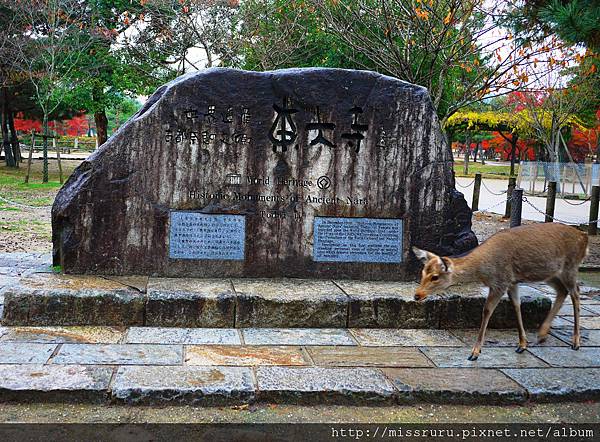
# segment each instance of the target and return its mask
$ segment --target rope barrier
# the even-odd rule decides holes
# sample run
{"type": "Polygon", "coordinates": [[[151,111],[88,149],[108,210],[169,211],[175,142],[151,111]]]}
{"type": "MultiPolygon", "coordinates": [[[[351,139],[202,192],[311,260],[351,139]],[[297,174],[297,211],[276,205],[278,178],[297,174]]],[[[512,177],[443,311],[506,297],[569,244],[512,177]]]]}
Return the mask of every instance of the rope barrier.
{"type": "Polygon", "coordinates": [[[35,206],[24,204],[7,199],[1,196],[0,197],[0,201],[2,201],[10,205],[14,206],[28,209],[32,209],[47,208],[52,207],[52,205],[47,205],[35,206]]]}
{"type": "Polygon", "coordinates": [[[569,202],[569,200],[565,198],[558,198],[564,201],[566,203],[573,206],[578,206],[582,205],[591,200],[591,197],[588,197],[588,198],[581,202],[577,203],[573,203],[569,202]]]}
{"type": "Polygon", "coordinates": [[[499,196],[507,193],[507,190],[502,191],[499,193],[497,193],[488,188],[483,179],[481,182],[484,188],[490,193],[494,195],[499,196]]]}
{"type": "MultiPolygon", "coordinates": [[[[594,220],[590,221],[588,220],[578,221],[580,222],[563,220],[554,216],[547,215],[551,218],[556,221],[566,224],[578,225],[585,224],[596,223],[600,220],[594,220]]],[[[539,209],[534,205],[525,197],[524,198],[523,196],[522,201],[526,203],[539,213],[545,216],[547,216],[545,212],[539,209]]]]}
{"type": "Polygon", "coordinates": [[[457,185],[462,188],[467,188],[474,184],[475,180],[474,178],[472,182],[464,186],[462,185],[457,181],[455,181],[456,185],[457,185]]]}
{"type": "MultiPolygon", "coordinates": [[[[558,218],[554,216],[550,216],[553,220],[564,224],[579,225],[585,224],[596,223],[600,221],[600,219],[591,221],[587,220],[579,221],[580,222],[574,221],[569,221],[558,218]]],[[[502,200],[495,204],[485,209],[477,211],[480,213],[494,213],[490,210],[508,202],[509,199],[517,197],[515,196],[505,199],[507,200],[502,200]]],[[[538,208],[532,203],[523,195],[522,201],[526,203],[535,210],[546,217],[546,213],[538,208]]]]}
{"type": "Polygon", "coordinates": [[[479,210],[476,212],[485,213],[494,213],[490,211],[490,210],[496,207],[507,203],[508,199],[504,200],[502,200],[499,202],[485,209],[479,210]]]}

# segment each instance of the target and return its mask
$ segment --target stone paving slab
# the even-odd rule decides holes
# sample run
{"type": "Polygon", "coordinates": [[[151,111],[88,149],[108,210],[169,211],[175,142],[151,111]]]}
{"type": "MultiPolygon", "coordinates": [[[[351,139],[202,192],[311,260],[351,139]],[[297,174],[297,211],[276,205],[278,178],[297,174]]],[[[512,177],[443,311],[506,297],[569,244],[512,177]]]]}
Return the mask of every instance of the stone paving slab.
{"type": "Polygon", "coordinates": [[[589,329],[600,329],[600,316],[596,316],[592,317],[581,317],[580,320],[580,325],[582,328],[589,329]]]}
{"type": "Polygon", "coordinates": [[[206,328],[178,328],[156,327],[130,327],[126,335],[124,342],[129,344],[133,343],[146,344],[202,344],[207,345],[211,344],[232,345],[241,345],[240,332],[236,329],[206,328]]]}
{"type": "Polygon", "coordinates": [[[31,276],[20,280],[18,285],[9,287],[5,292],[5,306],[2,324],[7,325],[57,326],[62,325],[142,325],[144,321],[145,303],[145,295],[120,283],[100,277],[48,274],[31,276]]]}
{"type": "Polygon", "coordinates": [[[130,344],[126,345],[112,344],[64,344],[53,358],[52,363],[57,364],[126,365],[181,365],[183,360],[183,352],[182,346],[172,345],[130,344]]]}
{"type": "MultiPolygon", "coordinates": [[[[574,312],[572,304],[568,304],[564,303],[559,310],[557,314],[557,315],[562,316],[569,316],[572,318],[574,314],[574,312]]],[[[581,317],[586,316],[595,316],[595,314],[591,311],[584,305],[580,305],[580,315],[581,317]]],[[[593,307],[591,304],[589,307],[593,307]]]]}
{"type": "MultiPolygon", "coordinates": [[[[486,331],[484,347],[490,346],[501,347],[512,347],[516,348],[518,345],[518,331],[515,329],[508,330],[500,329],[488,329],[486,331]]],[[[549,336],[544,343],[538,343],[537,330],[526,330],[528,347],[541,346],[564,346],[571,345],[553,336],[549,336]]],[[[458,330],[448,330],[454,335],[460,339],[466,345],[473,346],[477,339],[479,329],[460,329],[458,330]]]]}
{"type": "Polygon", "coordinates": [[[444,330],[412,329],[351,329],[351,332],[361,346],[406,346],[410,347],[423,346],[465,346],[463,342],[448,331],[444,330]]]}
{"type": "Polygon", "coordinates": [[[308,365],[308,364],[299,347],[281,346],[221,346],[214,345],[210,346],[186,346],[184,364],[189,365],[210,366],[214,365],[221,366],[262,366],[266,365],[289,366],[299,366],[308,365]]]}
{"type": "MultiPolygon", "coordinates": [[[[582,329],[580,332],[580,345],[586,347],[586,346],[593,347],[600,347],[600,330],[590,330],[582,329]]],[[[564,341],[566,344],[571,345],[572,339],[573,329],[552,329],[551,334],[564,341]]]]}
{"type": "MultiPolygon", "coordinates": [[[[484,347],[479,357],[476,361],[469,361],[468,358],[471,352],[471,348],[465,347],[458,348],[444,347],[420,347],[421,351],[439,367],[492,368],[504,368],[547,367],[547,364],[526,351],[520,354],[516,353],[513,349],[497,347],[484,347]]],[[[553,347],[546,349],[552,351],[563,347],[553,347]]]]}
{"type": "Polygon", "coordinates": [[[571,328],[572,329],[574,325],[572,321],[569,321],[566,317],[562,316],[558,316],[553,319],[551,327],[553,329],[567,329],[571,328]]]}
{"type": "Polygon", "coordinates": [[[74,365],[64,366],[42,365],[0,365],[0,397],[2,402],[12,401],[25,402],[96,402],[105,401],[108,397],[108,387],[114,369],[110,367],[78,366],[74,365]]]}
{"type": "Polygon", "coordinates": [[[600,367],[600,351],[596,348],[591,347],[581,348],[576,351],[568,347],[563,347],[545,348],[540,347],[530,349],[529,351],[539,358],[551,365],[557,367],[600,367]]]}
{"type": "Polygon", "coordinates": [[[399,392],[398,399],[400,403],[422,402],[431,403],[476,404],[508,404],[521,403],[526,400],[526,391],[519,385],[500,371],[491,369],[467,368],[439,368],[435,369],[421,368],[387,368],[382,371],[392,382],[395,387],[399,392]]]}
{"type": "Polygon", "coordinates": [[[0,327],[0,342],[23,342],[46,343],[119,343],[123,337],[125,330],[124,328],[110,327],[93,327],[67,326],[65,327],[0,327]]]}
{"type": "Polygon", "coordinates": [[[122,285],[127,286],[136,290],[142,293],[146,293],[148,285],[149,280],[149,276],[145,275],[131,275],[123,276],[107,275],[102,277],[104,278],[116,282],[122,285]]]}
{"type": "Polygon", "coordinates": [[[31,343],[11,343],[4,342],[0,344],[0,364],[43,364],[47,362],[58,345],[53,344],[31,343]]]}
{"type": "Polygon", "coordinates": [[[51,254],[43,253],[20,253],[0,253],[0,276],[18,276],[37,273],[52,273],[52,258],[51,254]]]}
{"type": "Polygon", "coordinates": [[[234,327],[235,296],[231,282],[225,279],[159,278],[149,278],[147,291],[148,295],[146,307],[146,325],[151,326],[186,327],[234,327]]]}
{"type": "Polygon", "coordinates": [[[255,370],[258,386],[257,396],[260,401],[280,403],[281,402],[302,404],[309,403],[370,404],[386,404],[392,402],[395,391],[389,380],[387,380],[379,370],[366,368],[319,368],[310,367],[306,368],[284,367],[260,367],[255,370]]]}
{"type": "Polygon", "coordinates": [[[405,347],[367,347],[317,346],[315,347],[307,347],[306,349],[315,365],[319,366],[356,367],[381,366],[382,367],[430,367],[434,364],[420,352],[417,348],[405,347]]]}
{"type": "Polygon", "coordinates": [[[236,327],[345,327],[347,322],[348,298],[332,281],[326,281],[295,279],[257,280],[237,279],[232,281],[236,294],[236,316],[235,321],[236,327]]]}
{"type": "MultiPolygon", "coordinates": [[[[123,401],[134,404],[159,403],[180,403],[206,405],[249,403],[256,400],[305,404],[346,403],[357,405],[396,401],[402,403],[426,402],[479,404],[520,403],[524,400],[523,391],[497,370],[504,372],[526,389],[531,400],[583,400],[599,398],[600,353],[595,346],[574,351],[567,347],[534,347],[522,354],[515,353],[512,347],[485,346],[478,362],[467,361],[471,346],[447,347],[360,346],[347,330],[339,329],[264,329],[248,330],[210,329],[202,335],[203,329],[163,329],[134,327],[140,337],[149,336],[157,344],[119,344],[0,342],[0,401],[6,397],[16,401],[96,401],[111,397],[113,401],[123,401]],[[128,374],[113,392],[107,384],[113,369],[128,374]],[[237,339],[232,346],[218,343],[230,332],[237,339]],[[185,344],[199,338],[213,343],[202,345],[185,344]],[[244,343],[244,336],[257,339],[258,344],[244,343]],[[316,345],[319,336],[330,345],[316,345]],[[265,387],[264,392],[257,388],[261,381],[265,387]]],[[[76,336],[84,340],[101,339],[103,335],[93,333],[94,327],[82,327],[76,336]]],[[[5,337],[15,334],[12,326],[0,329],[5,337]]],[[[567,333],[569,329],[552,330],[567,333]]],[[[598,330],[584,330],[583,334],[598,330]]],[[[53,339],[53,334],[42,338],[53,339]]],[[[387,344],[382,338],[378,343],[387,344]]]]}
{"type": "Polygon", "coordinates": [[[0,267],[0,292],[1,300],[3,303],[4,297],[4,292],[9,286],[16,285],[18,282],[20,278],[19,276],[8,276],[2,275],[2,271],[0,267]]]}
{"type": "MultiPolygon", "coordinates": [[[[586,305],[582,305],[582,316],[584,310],[592,313],[592,315],[596,316],[600,316],[600,305],[592,304],[588,304],[586,305]]],[[[585,316],[590,316],[586,314],[585,314],[585,316]]]]}
{"type": "Polygon", "coordinates": [[[502,371],[521,385],[528,391],[529,398],[533,401],[537,402],[560,401],[591,400],[600,400],[600,369],[594,368],[555,368],[537,369],[533,368],[531,369],[502,369],[502,371]]]}
{"type": "Polygon", "coordinates": [[[351,334],[344,329],[268,329],[254,328],[256,329],[243,329],[242,333],[245,344],[250,345],[293,345],[297,346],[324,345],[357,345],[351,334]]]}
{"type": "Polygon", "coordinates": [[[115,376],[111,392],[113,400],[133,404],[151,404],[182,403],[194,405],[223,405],[242,404],[252,401],[255,396],[255,388],[251,369],[247,367],[139,367],[120,367],[115,376]]]}

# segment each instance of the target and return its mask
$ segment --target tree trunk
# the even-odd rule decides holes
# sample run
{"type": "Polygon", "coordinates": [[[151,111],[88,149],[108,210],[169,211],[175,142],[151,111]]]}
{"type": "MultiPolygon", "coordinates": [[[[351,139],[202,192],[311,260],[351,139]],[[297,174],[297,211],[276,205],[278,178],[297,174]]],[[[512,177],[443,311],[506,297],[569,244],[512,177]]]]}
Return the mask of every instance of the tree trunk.
{"type": "Polygon", "coordinates": [[[480,142],[479,144],[480,148],[480,152],[481,164],[484,165],[485,165],[486,153],[483,148],[483,146],[480,142]]]}
{"type": "Polygon", "coordinates": [[[20,145],[17,132],[15,128],[14,119],[14,114],[12,110],[9,105],[8,122],[9,126],[12,149],[14,158],[15,158],[16,166],[19,167],[19,163],[23,161],[21,153],[20,145]]]}
{"type": "Polygon", "coordinates": [[[511,163],[510,172],[510,176],[514,176],[515,174],[515,163],[517,146],[518,136],[519,135],[513,134],[511,138],[511,150],[510,159],[511,163]]]}
{"type": "Polygon", "coordinates": [[[8,96],[7,89],[5,86],[3,89],[3,98],[2,109],[1,122],[2,143],[5,156],[6,165],[9,167],[16,167],[16,162],[12,150],[9,137],[8,109],[8,96]]]}
{"type": "Polygon", "coordinates": [[[476,164],[479,151],[480,145],[481,144],[477,143],[474,151],[473,158],[473,162],[476,164]]]}
{"type": "Polygon", "coordinates": [[[101,146],[107,139],[108,124],[108,120],[104,109],[94,113],[94,118],[96,126],[98,146],[101,146]]]}
{"type": "Polygon", "coordinates": [[[596,152],[595,164],[600,164],[600,134],[597,135],[596,152]]]}
{"type": "Polygon", "coordinates": [[[465,147],[465,153],[464,158],[463,171],[464,175],[468,175],[468,170],[470,151],[471,137],[469,133],[466,138],[465,147]]]}
{"type": "Polygon", "coordinates": [[[42,127],[43,133],[43,177],[42,182],[46,184],[49,180],[48,171],[48,135],[49,137],[48,128],[48,115],[44,112],[43,121],[43,129],[42,127]]]}

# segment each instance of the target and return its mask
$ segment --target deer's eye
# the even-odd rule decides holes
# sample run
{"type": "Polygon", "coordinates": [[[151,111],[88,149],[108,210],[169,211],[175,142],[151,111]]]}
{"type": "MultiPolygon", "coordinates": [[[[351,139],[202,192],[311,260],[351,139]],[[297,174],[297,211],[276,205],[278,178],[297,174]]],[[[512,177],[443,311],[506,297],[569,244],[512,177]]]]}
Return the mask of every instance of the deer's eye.
{"type": "Polygon", "coordinates": [[[431,278],[432,281],[437,281],[439,278],[439,276],[437,275],[433,275],[431,278]]]}

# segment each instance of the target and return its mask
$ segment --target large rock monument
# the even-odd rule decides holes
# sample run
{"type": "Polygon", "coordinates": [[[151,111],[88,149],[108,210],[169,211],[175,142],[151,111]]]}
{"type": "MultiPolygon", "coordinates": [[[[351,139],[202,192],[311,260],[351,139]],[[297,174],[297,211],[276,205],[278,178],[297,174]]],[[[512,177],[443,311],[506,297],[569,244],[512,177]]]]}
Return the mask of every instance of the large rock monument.
{"type": "Polygon", "coordinates": [[[54,261],[65,273],[132,274],[211,277],[217,276],[350,278],[403,280],[413,277],[417,266],[409,251],[411,243],[441,253],[461,253],[477,245],[470,227],[470,212],[462,196],[454,190],[451,153],[425,88],[372,72],[331,69],[295,69],[261,73],[217,68],[182,76],[157,90],[140,110],[112,138],[78,167],[58,195],[52,210],[54,261]]]}

